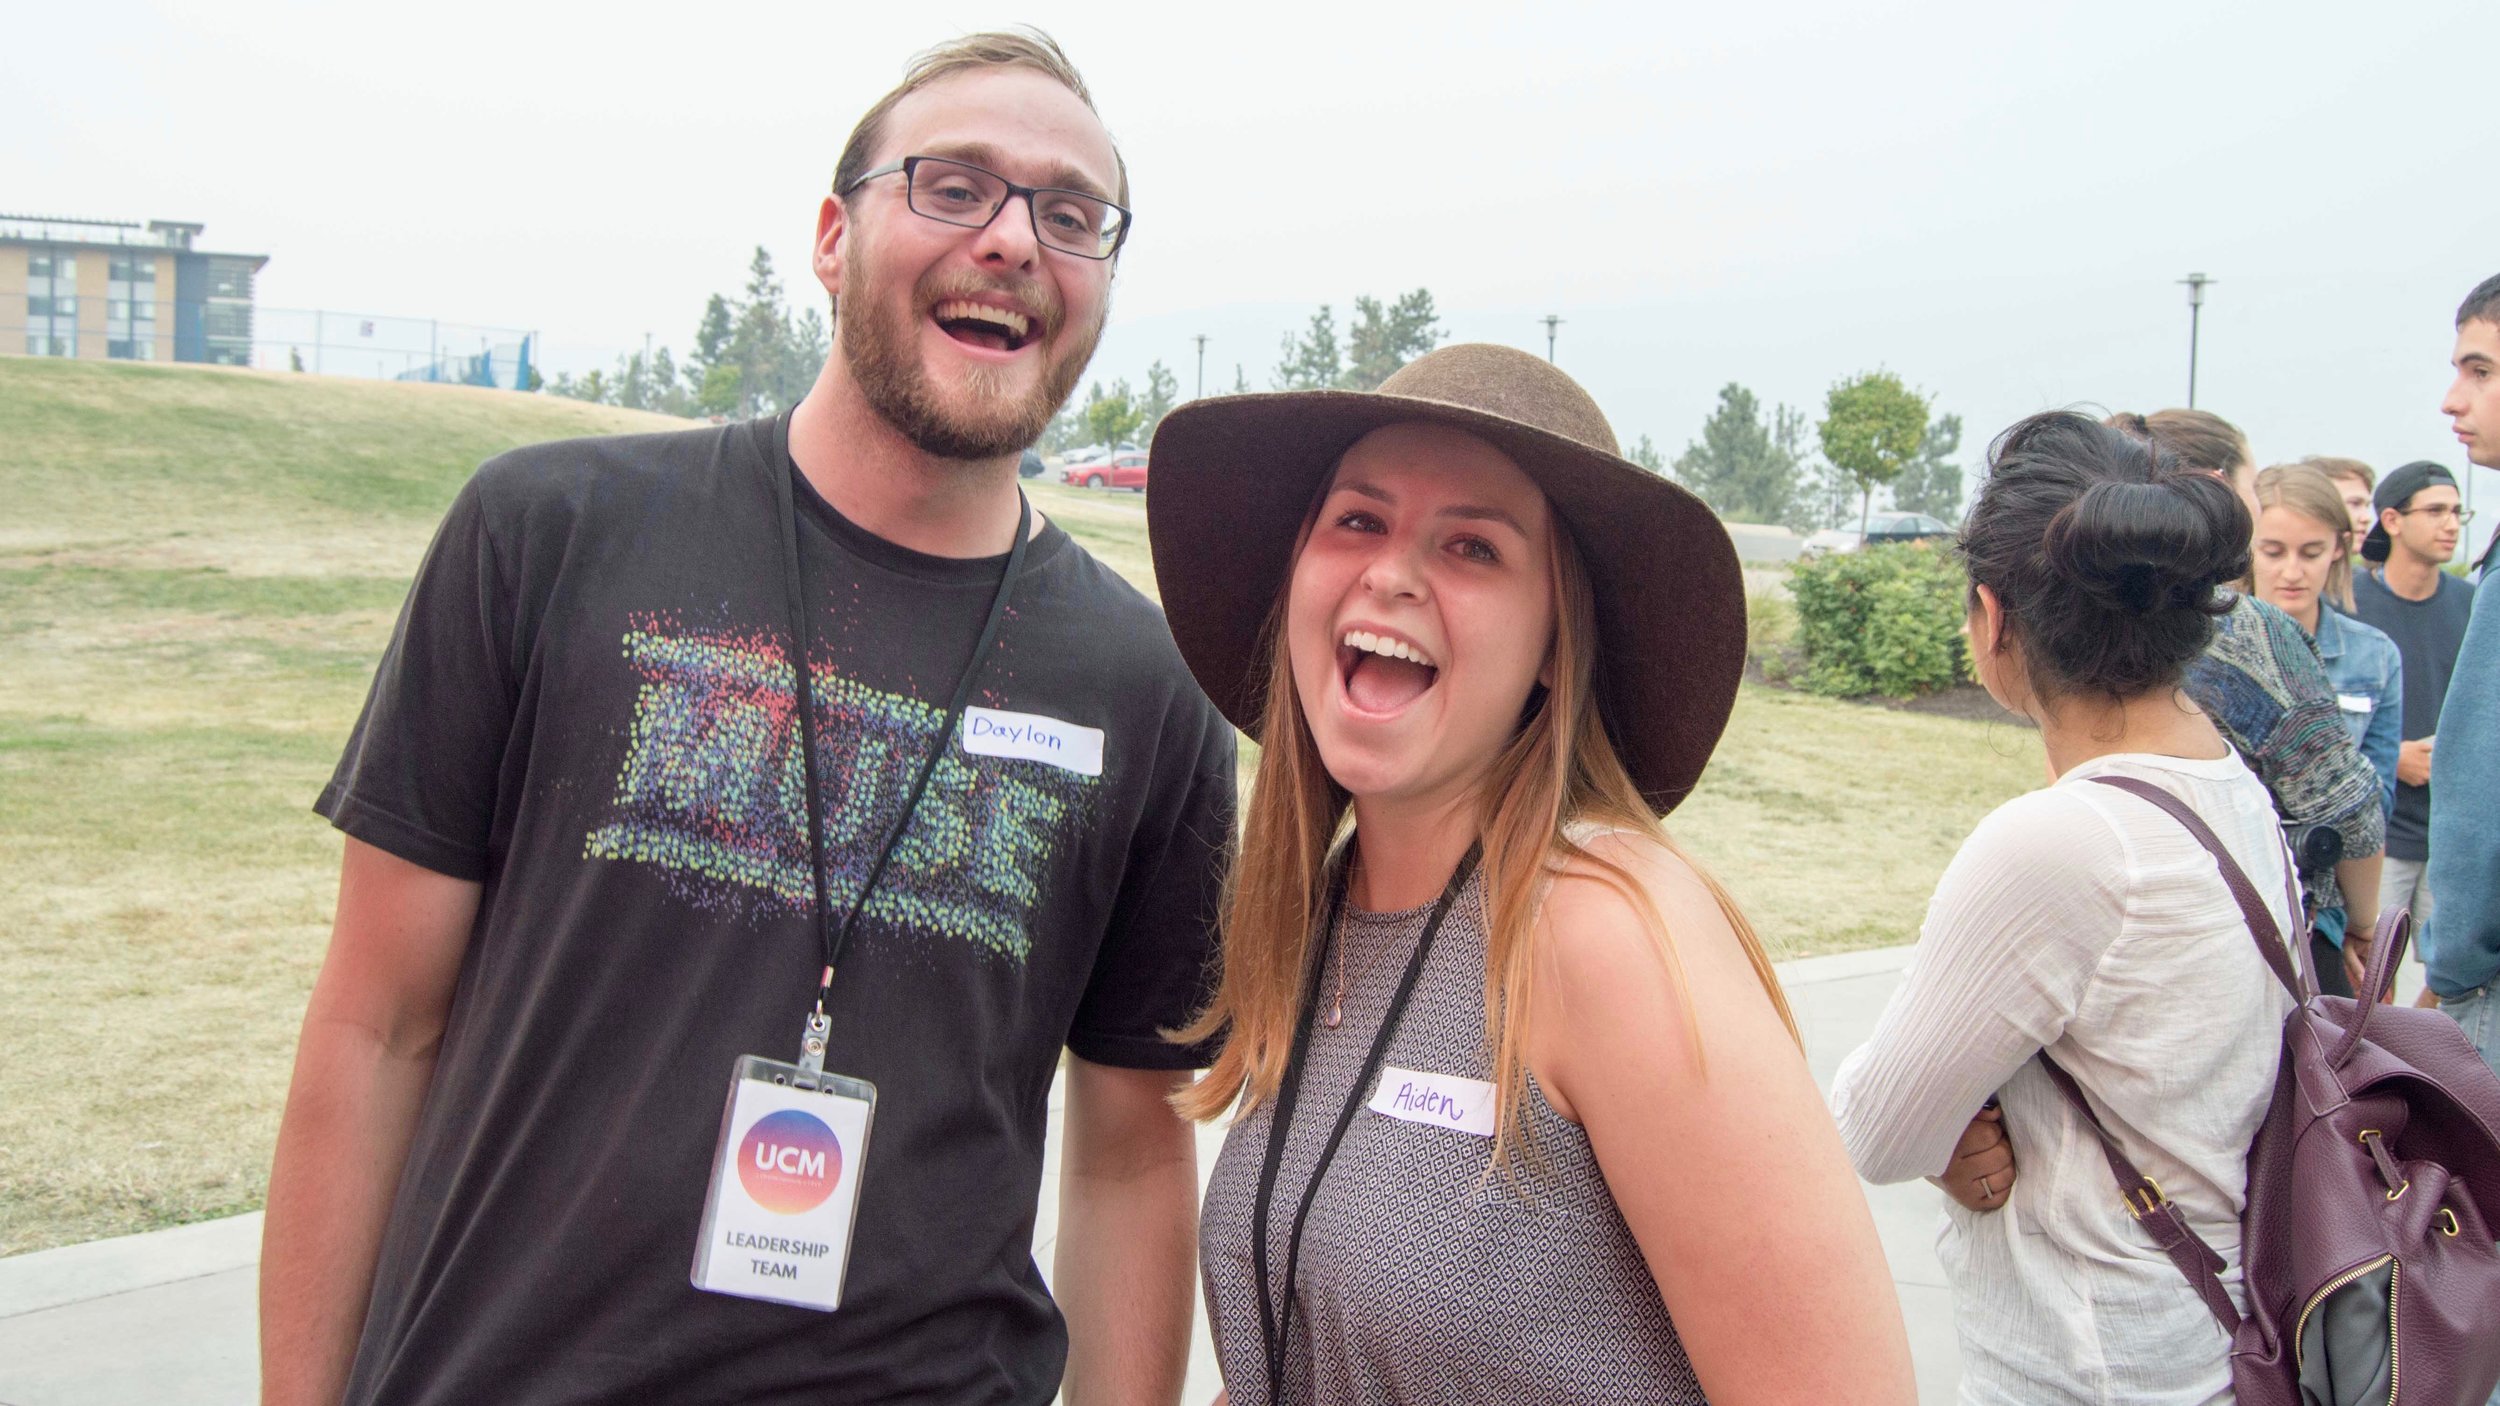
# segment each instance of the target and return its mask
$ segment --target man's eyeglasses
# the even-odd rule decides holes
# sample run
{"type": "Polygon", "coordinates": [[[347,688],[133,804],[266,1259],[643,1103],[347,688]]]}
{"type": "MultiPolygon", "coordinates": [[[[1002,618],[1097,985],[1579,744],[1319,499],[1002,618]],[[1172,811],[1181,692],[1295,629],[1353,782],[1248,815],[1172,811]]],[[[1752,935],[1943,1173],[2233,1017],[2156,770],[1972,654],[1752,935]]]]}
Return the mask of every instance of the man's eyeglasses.
{"type": "Polygon", "coordinates": [[[2448,504],[2438,504],[2417,508],[2397,510],[2401,516],[2430,515],[2435,521],[2453,517],[2461,526],[2471,522],[2475,511],[2448,504]]]}
{"type": "Polygon", "coordinates": [[[975,229],[986,228],[1011,198],[1024,197],[1036,240],[1057,251],[1096,261],[1112,257],[1123,244],[1131,222],[1130,211],[1101,197],[1070,189],[1023,187],[979,166],[940,157],[912,156],[864,173],[836,193],[845,197],[870,180],[900,172],[906,176],[908,207],[919,215],[948,224],[975,229]]]}

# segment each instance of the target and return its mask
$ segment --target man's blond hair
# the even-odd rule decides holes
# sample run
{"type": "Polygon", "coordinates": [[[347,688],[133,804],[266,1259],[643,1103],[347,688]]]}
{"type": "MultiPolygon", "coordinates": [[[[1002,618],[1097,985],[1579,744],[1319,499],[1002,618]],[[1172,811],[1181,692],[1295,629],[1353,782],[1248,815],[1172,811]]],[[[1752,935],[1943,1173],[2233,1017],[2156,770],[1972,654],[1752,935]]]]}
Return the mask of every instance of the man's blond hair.
{"type": "MultiPolygon", "coordinates": [[[[911,94],[955,74],[982,67],[1020,67],[1035,70],[1062,84],[1099,118],[1099,113],[1079,72],[1055,40],[1037,28],[1023,27],[1014,30],[974,33],[934,47],[917,55],[906,68],[902,83],[879,99],[859,120],[841,152],[834,175],[833,191],[846,192],[869,168],[886,119],[893,107],[911,94]]],[[[1117,175],[1116,203],[1128,204],[1128,172],[1115,142],[1113,146],[1117,175]]]]}

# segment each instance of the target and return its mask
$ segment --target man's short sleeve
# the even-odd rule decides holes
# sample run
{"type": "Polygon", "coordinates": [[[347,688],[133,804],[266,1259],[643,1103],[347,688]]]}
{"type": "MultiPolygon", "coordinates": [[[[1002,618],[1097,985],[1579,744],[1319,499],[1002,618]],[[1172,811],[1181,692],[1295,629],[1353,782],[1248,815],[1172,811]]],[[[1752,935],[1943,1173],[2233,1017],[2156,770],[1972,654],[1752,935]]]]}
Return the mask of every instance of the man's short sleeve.
{"type": "Polygon", "coordinates": [[[480,479],[473,478],[456,499],[430,545],[373,680],[369,695],[332,778],[313,808],[346,833],[418,865],[456,878],[479,880],[487,874],[498,778],[518,696],[508,639],[511,612],[488,526],[480,479]]]}
{"type": "Polygon", "coordinates": [[[1161,762],[1132,844],[1111,919],[1067,1042],[1078,1057],[1113,1067],[1173,1070],[1201,1068],[1212,1061],[1213,1048],[1176,1045],[1162,1035],[1193,1018],[1213,994],[1222,883],[1234,836],[1236,736],[1232,728],[1192,686],[1184,685],[1188,701],[1176,702],[1168,736],[1169,759],[1161,762]]]}

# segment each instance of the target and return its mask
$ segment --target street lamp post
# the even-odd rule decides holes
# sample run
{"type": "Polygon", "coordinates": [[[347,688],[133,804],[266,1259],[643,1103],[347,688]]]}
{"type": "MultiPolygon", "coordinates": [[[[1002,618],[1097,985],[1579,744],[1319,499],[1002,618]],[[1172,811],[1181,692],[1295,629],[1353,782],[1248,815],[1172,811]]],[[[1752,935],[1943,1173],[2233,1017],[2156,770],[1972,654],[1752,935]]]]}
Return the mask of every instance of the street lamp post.
{"type": "Polygon", "coordinates": [[[1206,334],[1195,334],[1194,339],[1197,350],[1197,397],[1204,398],[1204,353],[1208,338],[1206,334]]]}
{"type": "Polygon", "coordinates": [[[2205,286],[2217,281],[2200,272],[2193,272],[2178,282],[2188,288],[2188,301],[2191,311],[2191,338],[2187,401],[2187,408],[2194,409],[2196,402],[2196,389],[2199,327],[2205,286]]]}
{"type": "Polygon", "coordinates": [[[1548,337],[1548,354],[1549,364],[1555,362],[1555,344],[1558,326],[1565,320],[1556,315],[1548,314],[1542,320],[1546,328],[1548,337]]]}

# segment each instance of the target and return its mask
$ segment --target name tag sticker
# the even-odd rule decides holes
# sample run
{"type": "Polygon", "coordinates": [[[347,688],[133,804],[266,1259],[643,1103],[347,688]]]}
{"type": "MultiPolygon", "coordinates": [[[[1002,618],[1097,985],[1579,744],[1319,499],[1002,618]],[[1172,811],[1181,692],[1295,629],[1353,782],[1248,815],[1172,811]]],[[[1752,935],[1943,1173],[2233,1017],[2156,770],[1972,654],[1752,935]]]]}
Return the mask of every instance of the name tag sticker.
{"type": "Polygon", "coordinates": [[[2338,702],[2343,710],[2358,713],[2372,711],[2372,700],[2368,695],[2338,694],[2338,702]]]}
{"type": "Polygon", "coordinates": [[[1495,1086],[1489,1082],[1465,1077],[1384,1067],[1368,1109],[1398,1120],[1443,1127],[1476,1136],[1489,1137],[1494,1134],[1495,1086]]]}
{"type": "Polygon", "coordinates": [[[967,753],[1041,762],[1093,778],[1101,775],[1104,734],[1101,729],[1082,726],[1039,715],[974,706],[965,710],[962,727],[962,746],[967,753]]]}

